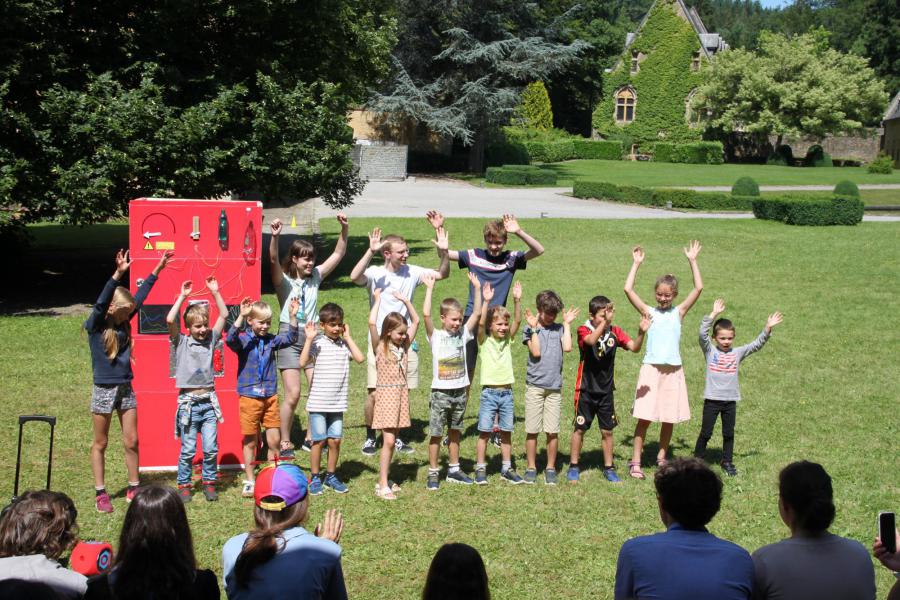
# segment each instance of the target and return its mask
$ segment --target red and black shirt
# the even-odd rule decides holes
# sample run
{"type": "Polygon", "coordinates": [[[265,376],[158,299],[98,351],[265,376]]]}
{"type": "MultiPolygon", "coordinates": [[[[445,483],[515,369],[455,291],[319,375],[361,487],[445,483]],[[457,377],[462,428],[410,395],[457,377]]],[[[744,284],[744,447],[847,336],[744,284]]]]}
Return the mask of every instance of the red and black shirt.
{"type": "Polygon", "coordinates": [[[629,343],[631,339],[624,331],[614,325],[607,329],[592,346],[588,346],[585,338],[595,330],[589,320],[577,329],[578,344],[580,355],[580,361],[577,374],[575,388],[576,395],[582,391],[592,394],[601,395],[610,395],[615,388],[614,381],[614,364],[616,349],[629,343]]]}

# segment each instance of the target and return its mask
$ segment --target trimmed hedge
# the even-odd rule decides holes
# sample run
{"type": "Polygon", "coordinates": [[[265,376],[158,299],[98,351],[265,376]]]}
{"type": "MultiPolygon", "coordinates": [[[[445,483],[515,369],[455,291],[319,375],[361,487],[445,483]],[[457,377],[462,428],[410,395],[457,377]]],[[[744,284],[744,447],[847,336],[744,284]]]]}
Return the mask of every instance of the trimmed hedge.
{"type": "Polygon", "coordinates": [[[653,156],[652,160],[655,162],[661,162],[672,163],[676,162],[675,157],[675,149],[676,145],[672,143],[658,142],[652,145],[653,151],[653,156]]]}
{"type": "Polygon", "coordinates": [[[858,198],[860,197],[859,188],[854,182],[848,180],[844,180],[837,183],[833,190],[833,194],[836,196],[850,196],[858,198]]]}
{"type": "Polygon", "coordinates": [[[653,161],[692,164],[724,164],[724,151],[722,143],[718,141],[702,141],[688,144],[675,144],[664,142],[658,142],[653,145],[653,161]]]}
{"type": "Polygon", "coordinates": [[[801,196],[784,195],[784,196],[757,198],[753,200],[752,205],[754,216],[759,219],[779,221],[792,225],[824,226],[829,225],[854,225],[862,221],[864,205],[860,199],[848,196],[836,196],[829,198],[813,198],[801,196]]]}
{"type": "Polygon", "coordinates": [[[622,142],[618,140],[573,140],[575,158],[586,159],[621,160],[624,153],[624,148],[622,142]]]}
{"type": "Polygon", "coordinates": [[[502,167],[490,167],[486,170],[485,179],[487,182],[508,185],[555,185],[557,178],[556,173],[549,170],[527,165],[506,165],[502,167]]]}
{"type": "Polygon", "coordinates": [[[526,148],[532,162],[539,162],[548,163],[559,162],[575,158],[574,141],[547,142],[535,142],[527,141],[523,143],[526,148]]]}
{"type": "Polygon", "coordinates": [[[831,156],[819,145],[813,145],[808,148],[804,163],[806,166],[813,167],[833,167],[833,162],[831,156]]]}
{"type": "Polygon", "coordinates": [[[519,142],[508,142],[504,141],[490,144],[485,148],[485,160],[487,166],[496,166],[517,164],[520,165],[528,165],[530,161],[529,153],[525,145],[519,142]]]}
{"type": "Polygon", "coordinates": [[[607,182],[576,180],[573,187],[573,195],[580,198],[589,198],[660,207],[664,207],[671,203],[672,208],[685,208],[707,210],[751,210],[754,198],[747,196],[733,196],[729,194],[718,192],[709,193],[683,189],[659,189],[630,186],[621,186],[607,182]]]}
{"type": "Polygon", "coordinates": [[[753,178],[746,176],[739,178],[732,187],[731,194],[737,196],[759,196],[760,192],[758,184],[753,178]]]}

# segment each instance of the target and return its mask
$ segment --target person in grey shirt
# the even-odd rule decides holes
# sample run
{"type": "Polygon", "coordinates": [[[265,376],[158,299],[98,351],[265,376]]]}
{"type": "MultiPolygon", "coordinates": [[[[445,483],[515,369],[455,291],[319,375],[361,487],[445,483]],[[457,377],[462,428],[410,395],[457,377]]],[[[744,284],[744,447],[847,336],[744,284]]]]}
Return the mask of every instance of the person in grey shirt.
{"type": "Polygon", "coordinates": [[[831,534],[828,530],[835,516],[831,479],[821,465],[806,461],[799,461],[787,465],[779,475],[779,511],[782,520],[792,533],[790,538],[762,547],[752,554],[755,572],[754,597],[759,600],[874,600],[876,594],[873,564],[865,547],[859,542],[831,534]]]}
{"type": "Polygon", "coordinates": [[[706,366],[703,416],[701,430],[695,445],[694,456],[704,459],[707,445],[719,415],[722,415],[723,452],[721,467],[728,476],[737,476],[737,470],[733,463],[734,429],[736,414],[736,402],[741,399],[738,375],[739,364],[749,355],[761,349],[770,337],[772,328],[782,322],[782,315],[777,311],[769,316],[762,332],[753,342],[734,348],[735,328],[731,320],[717,318],[725,309],[725,301],[719,297],[715,302],[711,313],[703,318],[700,326],[699,343],[704,353],[706,366]],[[713,330],[712,341],[709,334],[711,325],[713,330]]]}

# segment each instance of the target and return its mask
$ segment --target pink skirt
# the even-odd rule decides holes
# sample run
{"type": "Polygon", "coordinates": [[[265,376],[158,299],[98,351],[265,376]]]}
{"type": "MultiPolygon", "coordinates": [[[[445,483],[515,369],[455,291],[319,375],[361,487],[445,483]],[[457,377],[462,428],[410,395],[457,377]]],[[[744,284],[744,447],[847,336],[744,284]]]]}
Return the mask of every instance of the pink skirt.
{"type": "Polygon", "coordinates": [[[684,373],[681,366],[643,364],[640,369],[632,414],[635,418],[652,422],[679,423],[690,419],[690,410],[684,373]]]}

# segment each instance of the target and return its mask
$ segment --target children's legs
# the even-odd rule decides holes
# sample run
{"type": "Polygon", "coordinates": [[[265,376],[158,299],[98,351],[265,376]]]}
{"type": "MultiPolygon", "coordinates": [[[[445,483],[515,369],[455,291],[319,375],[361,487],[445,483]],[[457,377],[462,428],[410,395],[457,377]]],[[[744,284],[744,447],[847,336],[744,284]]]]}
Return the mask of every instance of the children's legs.
{"type": "Polygon", "coordinates": [[[242,442],[243,450],[243,457],[245,477],[246,480],[251,482],[255,480],[254,473],[254,463],[258,446],[258,435],[248,435],[244,434],[242,442]]]}
{"type": "Polygon", "coordinates": [[[501,457],[503,462],[511,462],[511,431],[500,431],[501,443],[501,457]]]}
{"type": "Polygon", "coordinates": [[[476,461],[478,464],[482,464],[486,463],[486,452],[488,440],[491,434],[490,432],[479,432],[479,437],[476,443],[476,461]]]}
{"type": "Polygon", "coordinates": [[[340,450],[341,440],[340,438],[328,438],[327,441],[329,451],[327,459],[327,473],[335,473],[338,462],[340,450]]]}
{"type": "MultiPolygon", "coordinates": [[[[526,452],[526,469],[536,469],[536,459],[537,441],[538,433],[527,433],[526,436],[525,446],[526,452]]],[[[549,447],[548,449],[548,458],[549,456],[549,447]]]]}
{"type": "Polygon", "coordinates": [[[580,458],[580,453],[583,443],[584,431],[575,427],[570,439],[570,465],[578,465],[580,458]]]}
{"type": "Polygon", "coordinates": [[[438,469],[438,462],[441,440],[441,436],[431,436],[429,440],[429,464],[432,469],[438,469]]]}
{"type": "Polygon", "coordinates": [[[179,422],[178,426],[181,438],[181,443],[177,473],[177,483],[180,485],[187,485],[191,483],[192,465],[196,450],[197,435],[201,432],[198,424],[191,418],[190,424],[186,427],[181,425],[181,410],[191,410],[192,406],[188,405],[179,410],[179,422]]]}
{"type": "Polygon", "coordinates": [[[375,388],[369,388],[364,407],[364,412],[365,424],[367,428],[371,428],[374,414],[375,398],[375,388]]]}
{"type": "Polygon", "coordinates": [[[137,412],[136,407],[124,410],[119,410],[118,413],[122,434],[127,474],[129,484],[139,481],[139,452],[137,422],[137,412]]]}
{"type": "Polygon", "coordinates": [[[449,445],[448,449],[449,455],[449,464],[459,464],[459,451],[460,437],[461,433],[460,430],[450,428],[449,431],[449,445]]]}
{"type": "Polygon", "coordinates": [[[279,453],[280,440],[281,440],[279,428],[267,428],[265,431],[267,447],[267,457],[269,461],[273,461],[278,457],[279,453]]]}
{"type": "Polygon", "coordinates": [[[717,404],[714,401],[704,400],[701,430],[695,443],[694,456],[700,458],[704,458],[708,442],[711,438],[719,412],[717,404]]]}
{"type": "Polygon", "coordinates": [[[285,442],[290,442],[290,437],[295,411],[301,396],[301,390],[300,369],[292,369],[281,369],[284,391],[282,402],[280,408],[280,417],[281,421],[280,432],[281,440],[285,442]]]}
{"type": "Polygon", "coordinates": [[[108,443],[108,435],[111,419],[111,413],[105,414],[92,413],[93,435],[93,440],[91,446],[91,465],[96,487],[101,488],[105,486],[105,453],[108,443]]]}
{"type": "Polygon", "coordinates": [[[381,450],[380,462],[379,485],[381,489],[388,487],[388,475],[390,463],[393,455],[397,429],[386,429],[382,431],[383,443],[381,450]]]}
{"type": "Polygon", "coordinates": [[[734,434],[737,402],[727,402],[728,406],[723,408],[722,415],[723,451],[723,462],[733,463],[734,434]]]}
{"type": "Polygon", "coordinates": [[[659,450],[657,456],[657,461],[666,459],[667,452],[670,442],[674,425],[673,423],[661,423],[659,443],[659,450]]]}
{"type": "Polygon", "coordinates": [[[211,404],[206,407],[200,426],[200,434],[202,442],[203,461],[202,464],[202,480],[205,482],[212,482],[217,480],[217,457],[218,453],[217,436],[217,422],[214,409],[211,404]]]}
{"type": "Polygon", "coordinates": [[[633,441],[633,449],[632,462],[640,464],[643,445],[647,430],[651,421],[639,419],[635,429],[633,441]]]}
{"type": "Polygon", "coordinates": [[[320,471],[322,450],[327,440],[317,440],[312,442],[310,456],[310,471],[311,475],[318,475],[320,471]]]}
{"type": "Polygon", "coordinates": [[[613,442],[614,444],[613,433],[611,430],[605,430],[601,429],[602,443],[602,447],[604,459],[604,467],[613,467],[613,442]]]}
{"type": "Polygon", "coordinates": [[[558,450],[558,433],[546,433],[547,445],[547,463],[545,468],[547,468],[555,470],[558,450]]]}

